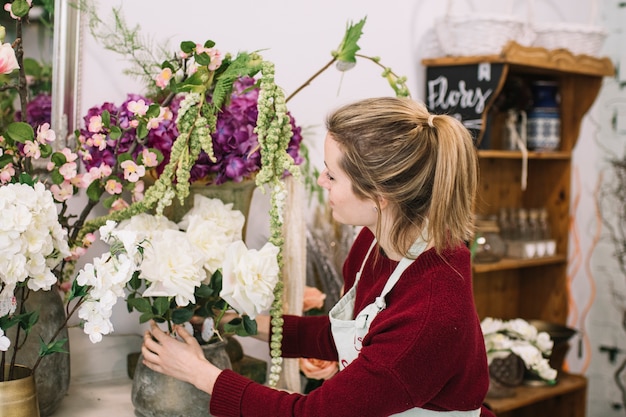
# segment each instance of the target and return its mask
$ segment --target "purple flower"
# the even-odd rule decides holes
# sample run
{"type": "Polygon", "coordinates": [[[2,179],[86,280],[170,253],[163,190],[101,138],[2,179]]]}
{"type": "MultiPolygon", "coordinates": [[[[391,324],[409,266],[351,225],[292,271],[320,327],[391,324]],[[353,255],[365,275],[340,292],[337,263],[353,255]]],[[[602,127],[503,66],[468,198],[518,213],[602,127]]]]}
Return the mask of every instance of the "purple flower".
{"type": "MultiPolygon", "coordinates": [[[[51,108],[52,100],[49,93],[40,93],[32,99],[26,106],[26,122],[32,126],[35,131],[36,131],[38,127],[45,123],[51,124],[51,108]]],[[[15,121],[21,121],[21,111],[15,111],[15,121]]]]}

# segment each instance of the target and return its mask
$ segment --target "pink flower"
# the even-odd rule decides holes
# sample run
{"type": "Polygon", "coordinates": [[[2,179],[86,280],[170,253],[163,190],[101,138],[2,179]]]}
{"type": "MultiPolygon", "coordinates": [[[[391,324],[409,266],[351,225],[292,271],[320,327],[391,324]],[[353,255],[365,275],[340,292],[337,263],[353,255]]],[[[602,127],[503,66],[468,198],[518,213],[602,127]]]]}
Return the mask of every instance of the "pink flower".
{"type": "Polygon", "coordinates": [[[25,156],[31,158],[36,159],[40,158],[41,154],[40,147],[39,149],[39,144],[33,141],[25,141],[23,151],[25,156]]]}
{"type": "Polygon", "coordinates": [[[305,286],[304,292],[303,303],[303,312],[306,312],[312,309],[322,309],[324,305],[324,301],[327,296],[319,290],[319,289],[315,287],[305,286]]]}
{"type": "Polygon", "coordinates": [[[164,68],[155,78],[156,84],[159,88],[163,89],[167,87],[171,78],[172,78],[172,70],[169,68],[164,68]]]}
{"type": "Polygon", "coordinates": [[[68,162],[64,164],[59,168],[59,173],[63,176],[65,180],[70,180],[76,176],[78,172],[77,171],[77,164],[74,162],[68,162]]]}
{"type": "Polygon", "coordinates": [[[96,133],[101,132],[103,127],[102,119],[103,118],[99,115],[96,116],[92,116],[89,120],[88,131],[92,133],[96,133]]]}
{"type": "Polygon", "coordinates": [[[97,147],[100,151],[105,149],[107,145],[106,140],[106,136],[102,134],[98,133],[96,133],[87,141],[89,146],[97,147]]]}
{"type": "Polygon", "coordinates": [[[158,162],[157,155],[153,152],[151,152],[148,148],[144,148],[142,151],[142,164],[149,168],[158,166],[158,162]]]}
{"type": "Polygon", "coordinates": [[[124,200],[125,199],[119,198],[112,203],[111,210],[114,211],[118,211],[123,209],[129,207],[129,203],[124,200]]]}
{"type": "Polygon", "coordinates": [[[10,43],[5,43],[0,46],[0,74],[9,74],[14,70],[19,68],[15,52],[10,43]]]}
{"type": "Polygon", "coordinates": [[[15,170],[12,163],[10,163],[1,169],[0,170],[0,183],[5,184],[9,182],[15,174],[15,170]]]}
{"type": "Polygon", "coordinates": [[[65,201],[69,199],[73,196],[73,186],[69,181],[65,181],[59,185],[53,184],[50,188],[51,193],[52,191],[53,196],[56,201],[61,202],[65,201]]]}
{"type": "Polygon", "coordinates": [[[329,379],[338,372],[338,363],[335,361],[331,361],[309,358],[300,358],[299,361],[300,368],[305,376],[310,379],[325,380],[329,379]]]}
{"type": "Polygon", "coordinates": [[[67,148],[62,149],[61,152],[65,157],[67,162],[74,162],[78,157],[78,155],[77,154],[72,152],[71,149],[66,147],[67,148]]]}
{"type": "Polygon", "coordinates": [[[106,181],[105,187],[105,191],[112,195],[119,194],[121,194],[123,189],[122,184],[118,181],[114,179],[110,179],[106,181]]]}
{"type": "Polygon", "coordinates": [[[37,141],[42,144],[54,142],[56,139],[56,135],[54,131],[50,129],[50,124],[46,122],[41,125],[37,128],[37,141]]]}
{"type": "Polygon", "coordinates": [[[143,99],[141,99],[137,101],[130,101],[127,106],[127,110],[130,112],[135,114],[139,116],[144,116],[146,113],[149,107],[145,102],[143,99]]]}
{"type": "Polygon", "coordinates": [[[132,197],[133,202],[135,202],[142,201],[144,197],[144,192],[145,186],[144,181],[140,180],[135,183],[135,187],[133,188],[132,197]]]}
{"type": "Polygon", "coordinates": [[[121,163],[120,167],[124,169],[124,179],[125,179],[131,182],[136,182],[145,175],[145,167],[142,165],[137,165],[134,161],[130,160],[126,160],[121,163]]]}

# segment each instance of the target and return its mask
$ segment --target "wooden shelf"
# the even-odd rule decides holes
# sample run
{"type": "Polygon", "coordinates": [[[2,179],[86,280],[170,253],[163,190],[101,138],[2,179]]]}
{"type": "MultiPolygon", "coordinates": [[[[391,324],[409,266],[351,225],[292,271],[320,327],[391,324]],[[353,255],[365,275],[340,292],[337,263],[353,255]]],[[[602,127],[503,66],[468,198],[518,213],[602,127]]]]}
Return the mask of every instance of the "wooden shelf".
{"type": "Polygon", "coordinates": [[[505,258],[497,262],[491,263],[473,263],[473,271],[476,273],[481,273],[506,270],[511,269],[525,268],[563,263],[567,262],[567,259],[565,255],[556,255],[547,257],[524,259],[505,258]]]}
{"type": "MultiPolygon", "coordinates": [[[[514,396],[503,398],[495,398],[487,397],[485,401],[498,417],[503,413],[512,411],[562,395],[570,394],[575,395],[587,389],[587,379],[581,375],[563,374],[559,376],[557,384],[553,386],[527,386],[523,385],[515,388],[514,396]]],[[[545,416],[551,414],[541,414],[545,416]]]]}
{"type": "MultiPolygon", "coordinates": [[[[572,162],[572,154],[579,138],[581,121],[596,99],[605,77],[614,75],[615,71],[609,59],[573,54],[566,49],[548,50],[543,48],[525,47],[511,41],[499,54],[484,56],[451,56],[422,60],[426,69],[426,103],[430,111],[440,114],[453,114],[474,134],[480,168],[480,176],[475,211],[478,215],[498,216],[502,210],[543,208],[547,211],[550,233],[556,244],[556,256],[526,259],[502,259],[498,263],[473,263],[473,286],[475,303],[479,317],[538,319],[563,326],[567,321],[570,298],[567,270],[567,257],[569,241],[572,162]],[[505,131],[509,109],[527,111],[529,104],[520,99],[535,81],[547,80],[557,82],[559,93],[560,141],[557,151],[523,153],[510,150],[505,131]],[[465,101],[458,98],[465,93],[465,101]],[[527,165],[522,164],[527,156],[527,165]]],[[[561,374],[555,386],[519,386],[512,397],[485,399],[498,417],[584,417],[586,412],[587,382],[585,376],[561,374]]]]}
{"type": "MultiPolygon", "coordinates": [[[[478,150],[478,157],[482,159],[523,159],[522,152],[518,151],[492,150],[478,150]]],[[[535,159],[550,160],[571,160],[571,153],[559,151],[555,151],[553,152],[528,152],[528,159],[531,160],[535,159]]]]}
{"type": "Polygon", "coordinates": [[[504,63],[523,68],[528,72],[564,72],[576,74],[583,74],[593,76],[612,76],[615,72],[612,62],[609,58],[598,58],[586,55],[575,55],[565,49],[548,50],[544,48],[523,46],[511,41],[505,46],[500,54],[479,56],[448,56],[422,60],[424,66],[442,66],[463,65],[479,63],[504,63]]]}

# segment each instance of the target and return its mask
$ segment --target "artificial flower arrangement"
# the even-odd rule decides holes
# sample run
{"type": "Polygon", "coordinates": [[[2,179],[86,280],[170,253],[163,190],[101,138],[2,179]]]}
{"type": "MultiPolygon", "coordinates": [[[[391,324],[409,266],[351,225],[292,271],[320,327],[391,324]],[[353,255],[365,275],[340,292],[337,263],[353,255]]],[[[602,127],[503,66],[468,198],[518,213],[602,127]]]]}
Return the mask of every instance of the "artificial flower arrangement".
{"type": "Polygon", "coordinates": [[[84,321],[84,330],[95,344],[114,329],[110,320],[112,308],[119,298],[125,298],[129,311],[136,310],[141,313],[140,322],[151,320],[167,324],[171,333],[173,324],[187,324],[194,321],[191,331],[201,344],[222,338],[217,325],[228,310],[234,309],[240,315],[224,325],[224,332],[244,336],[256,334],[255,316],[271,307],[274,297],[273,291],[278,279],[279,270],[277,260],[278,248],[269,242],[259,250],[248,250],[242,239],[242,229],[245,221],[244,214],[219,200],[195,195],[194,205],[177,224],[162,216],[143,213],[117,224],[111,221],[100,228],[101,239],[110,245],[110,251],[101,255],[79,272],[71,291],[72,296],[85,296],[77,315],[84,321]]]}
{"type": "Polygon", "coordinates": [[[489,365],[496,358],[505,358],[511,354],[515,354],[522,359],[527,370],[549,384],[556,384],[557,371],[550,366],[549,361],[553,346],[553,342],[548,333],[538,331],[536,327],[521,318],[505,321],[488,317],[481,322],[481,326],[484,337],[489,365]]]}

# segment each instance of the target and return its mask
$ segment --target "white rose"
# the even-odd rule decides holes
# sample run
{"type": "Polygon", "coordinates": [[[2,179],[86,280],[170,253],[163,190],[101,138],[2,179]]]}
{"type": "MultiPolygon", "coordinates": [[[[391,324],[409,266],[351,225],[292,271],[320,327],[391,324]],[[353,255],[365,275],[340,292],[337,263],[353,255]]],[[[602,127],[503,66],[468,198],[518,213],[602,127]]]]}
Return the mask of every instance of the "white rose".
{"type": "Polygon", "coordinates": [[[247,249],[243,241],[236,241],[229,246],[222,270],[223,275],[221,297],[241,314],[246,314],[253,318],[270,307],[274,299],[273,291],[279,277],[279,269],[277,259],[279,249],[270,243],[265,244],[263,248],[259,251],[247,249]]]}
{"type": "Polygon", "coordinates": [[[147,296],[162,296],[175,297],[177,305],[184,306],[195,301],[194,291],[202,282],[206,276],[203,266],[202,252],[193,247],[183,232],[176,230],[165,230],[158,239],[150,242],[146,247],[144,253],[144,259],[141,265],[141,277],[145,279],[151,283],[149,287],[142,295],[147,296]]]}

